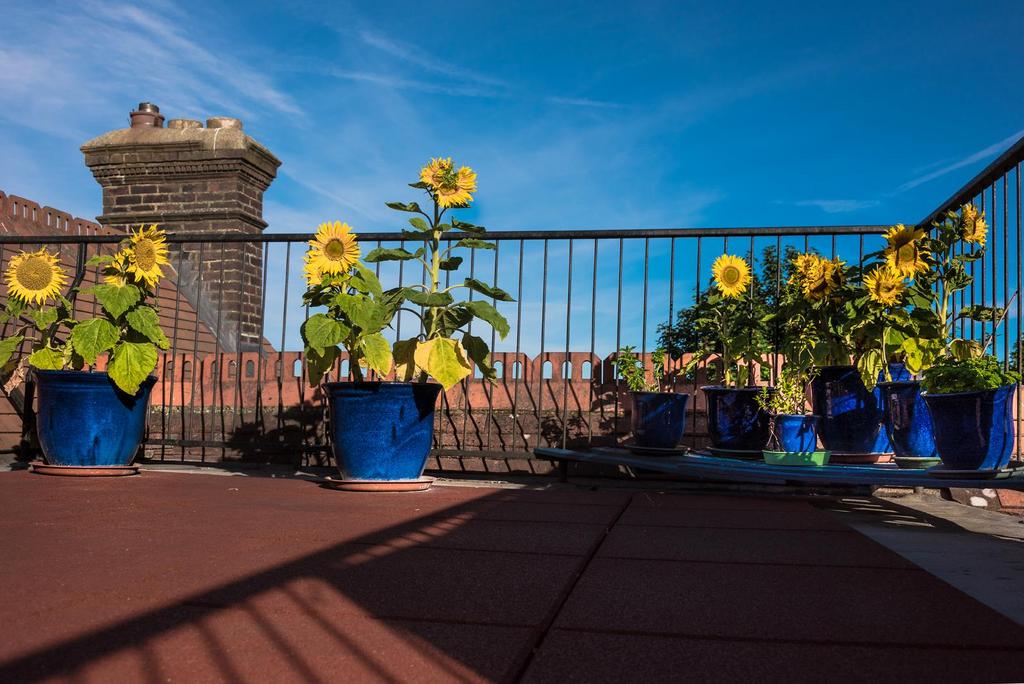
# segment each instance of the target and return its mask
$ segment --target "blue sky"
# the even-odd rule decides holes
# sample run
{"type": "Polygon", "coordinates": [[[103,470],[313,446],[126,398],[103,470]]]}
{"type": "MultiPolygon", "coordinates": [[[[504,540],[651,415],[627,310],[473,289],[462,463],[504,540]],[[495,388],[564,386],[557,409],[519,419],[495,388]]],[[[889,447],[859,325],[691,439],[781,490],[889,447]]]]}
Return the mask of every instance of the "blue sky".
{"type": "Polygon", "coordinates": [[[0,188],[84,216],[100,213],[98,188],[83,164],[78,145],[101,132],[125,125],[128,110],[143,99],[158,103],[169,118],[227,115],[243,118],[247,131],[283,159],[282,173],[266,195],[266,214],[274,232],[309,231],[323,218],[342,218],[363,231],[400,228],[384,201],[404,198],[421,162],[434,154],[452,155],[480,173],[475,219],[493,229],[794,225],[913,222],[920,219],[1023,133],[1024,14],[1018,2],[833,2],[520,2],[356,3],[334,2],[24,2],[7,0],[0,72],[0,188]]]}

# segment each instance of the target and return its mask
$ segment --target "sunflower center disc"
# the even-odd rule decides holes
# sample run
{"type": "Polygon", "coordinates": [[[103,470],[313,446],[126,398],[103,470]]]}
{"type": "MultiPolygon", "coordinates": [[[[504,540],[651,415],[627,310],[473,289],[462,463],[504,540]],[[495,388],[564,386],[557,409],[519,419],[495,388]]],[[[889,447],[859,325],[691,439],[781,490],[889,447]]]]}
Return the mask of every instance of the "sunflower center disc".
{"type": "Polygon", "coordinates": [[[137,243],[134,248],[136,265],[141,269],[145,271],[151,270],[156,264],[156,251],[151,241],[144,240],[137,243]]]}
{"type": "Polygon", "coordinates": [[[46,260],[38,257],[33,257],[23,261],[18,267],[16,273],[17,280],[25,289],[36,291],[44,289],[51,284],[53,276],[53,268],[46,260]]]}
{"type": "Polygon", "coordinates": [[[337,239],[332,239],[324,246],[324,253],[333,260],[339,260],[346,252],[345,246],[341,240],[337,239]]]}

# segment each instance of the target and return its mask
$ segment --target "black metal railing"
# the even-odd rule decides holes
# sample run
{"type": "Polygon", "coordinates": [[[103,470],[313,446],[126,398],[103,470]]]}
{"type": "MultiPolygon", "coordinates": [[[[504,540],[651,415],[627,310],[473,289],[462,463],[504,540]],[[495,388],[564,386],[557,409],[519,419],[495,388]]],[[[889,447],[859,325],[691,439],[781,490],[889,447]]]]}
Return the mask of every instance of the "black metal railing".
{"type": "MultiPolygon", "coordinates": [[[[494,385],[472,376],[444,396],[437,418],[435,467],[506,469],[537,447],[613,444],[627,433],[621,385],[608,358],[619,348],[630,344],[646,355],[658,344],[658,329],[696,301],[708,285],[713,260],[724,251],[745,256],[779,289],[782,273],[762,267],[788,248],[811,249],[857,264],[883,244],[884,225],[631,230],[496,231],[489,234],[497,249],[470,252],[459,270],[445,274],[451,283],[465,277],[485,276],[513,295],[515,302],[492,302],[508,319],[512,332],[502,341],[489,329],[477,328],[491,343],[499,379],[494,385]]],[[[158,293],[171,348],[159,359],[146,454],[163,460],[243,460],[324,463],[328,456],[323,396],[306,382],[298,330],[310,313],[302,304],[302,258],[309,234],[178,234],[170,236],[173,275],[158,293]]],[[[1013,307],[995,335],[992,348],[1007,366],[1020,367],[1021,321],[1021,182],[1022,140],[923,221],[922,225],[969,200],[986,209],[991,227],[987,256],[976,264],[976,285],[960,297],[959,306],[981,303],[1013,307]]],[[[63,262],[87,285],[100,277],[84,261],[120,240],[117,236],[65,236],[0,236],[0,269],[18,248],[46,244],[60,250],[63,262]]],[[[694,394],[693,417],[685,439],[697,446],[704,440],[703,400],[696,388],[710,380],[713,367],[675,378],[676,389],[694,394]]],[[[421,282],[412,262],[387,262],[375,266],[385,288],[421,282]]],[[[419,319],[404,312],[395,319],[391,338],[408,338],[418,333],[419,319]]],[[[363,233],[359,238],[366,248],[405,244],[400,233],[363,233]]],[[[773,381],[779,358],[765,358],[760,381],[773,381]]],[[[329,378],[342,380],[350,374],[344,356],[329,378]]],[[[964,335],[980,339],[983,333],[962,322],[964,335]]],[[[95,303],[84,294],[76,305],[95,311],[95,303]]]]}

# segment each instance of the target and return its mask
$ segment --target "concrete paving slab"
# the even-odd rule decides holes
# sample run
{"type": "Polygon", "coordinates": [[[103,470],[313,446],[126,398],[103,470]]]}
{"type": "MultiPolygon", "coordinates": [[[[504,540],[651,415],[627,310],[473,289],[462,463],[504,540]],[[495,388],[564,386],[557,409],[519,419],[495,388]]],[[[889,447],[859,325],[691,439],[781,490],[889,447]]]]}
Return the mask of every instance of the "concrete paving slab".
{"type": "Polygon", "coordinates": [[[677,562],[596,558],[591,562],[554,623],[556,628],[658,633],[680,636],[769,639],[824,640],[846,643],[893,643],[961,648],[966,646],[1015,648],[1024,645],[1024,629],[923,571],[915,570],[677,562]]]}
{"type": "Polygon", "coordinates": [[[899,555],[879,548],[879,544],[851,530],[770,530],[748,529],[656,527],[628,526],[619,524],[609,533],[599,552],[598,557],[731,563],[752,563],[792,565],[834,565],[855,567],[916,568],[913,563],[899,555]]]}
{"type": "Polygon", "coordinates": [[[617,684],[630,681],[659,682],[667,681],[816,683],[865,682],[971,682],[1018,681],[1024,668],[1024,653],[1003,650],[976,650],[899,646],[855,646],[832,643],[788,642],[786,633],[771,641],[677,638],[654,634],[617,634],[553,630],[534,660],[523,681],[537,684],[573,682],[617,684]]]}

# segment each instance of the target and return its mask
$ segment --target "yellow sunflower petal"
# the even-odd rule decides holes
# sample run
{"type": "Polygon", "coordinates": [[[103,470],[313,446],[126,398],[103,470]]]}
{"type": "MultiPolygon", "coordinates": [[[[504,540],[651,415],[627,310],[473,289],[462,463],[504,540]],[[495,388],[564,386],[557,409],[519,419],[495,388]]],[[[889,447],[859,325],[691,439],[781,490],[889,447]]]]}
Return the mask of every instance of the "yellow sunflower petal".
{"type": "Polygon", "coordinates": [[[906,284],[902,274],[886,266],[875,268],[865,276],[864,283],[870,299],[876,303],[888,306],[896,304],[906,289],[906,284]]]}
{"type": "Polygon", "coordinates": [[[19,299],[28,304],[42,304],[51,299],[56,299],[67,280],[67,276],[59,264],[59,255],[48,253],[44,247],[34,252],[22,252],[11,259],[6,272],[6,281],[10,296],[19,299]]]}
{"type": "Polygon", "coordinates": [[[984,246],[985,244],[988,226],[983,211],[979,213],[976,207],[972,204],[967,204],[962,207],[960,219],[963,241],[970,243],[977,244],[984,246]]]}
{"type": "Polygon", "coordinates": [[[310,247],[306,255],[306,267],[307,281],[319,283],[324,275],[339,275],[347,273],[359,259],[361,252],[356,236],[349,225],[340,221],[321,224],[313,240],[309,242],[310,247]]]}
{"type": "Polygon", "coordinates": [[[929,254],[921,243],[925,235],[924,231],[901,224],[897,224],[889,229],[885,235],[887,246],[883,252],[886,263],[890,269],[907,278],[914,278],[916,274],[928,270],[928,265],[925,259],[929,254]]]}
{"type": "Polygon", "coordinates": [[[734,298],[741,296],[751,281],[751,273],[750,268],[746,261],[738,256],[723,254],[716,259],[712,266],[712,271],[715,285],[725,298],[734,298]]]}
{"type": "Polygon", "coordinates": [[[129,230],[130,236],[128,246],[125,250],[127,266],[127,273],[138,281],[150,287],[154,287],[164,275],[159,266],[169,264],[165,233],[154,224],[148,227],[141,226],[137,233],[129,230]]]}

